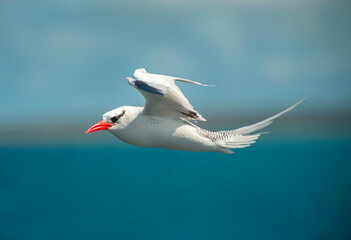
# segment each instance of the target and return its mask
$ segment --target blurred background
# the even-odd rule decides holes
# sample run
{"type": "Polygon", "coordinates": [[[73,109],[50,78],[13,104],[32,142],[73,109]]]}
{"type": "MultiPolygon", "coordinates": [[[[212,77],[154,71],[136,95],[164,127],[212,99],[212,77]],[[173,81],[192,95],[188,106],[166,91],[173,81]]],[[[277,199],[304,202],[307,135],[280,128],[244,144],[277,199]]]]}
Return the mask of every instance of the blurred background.
{"type": "Polygon", "coordinates": [[[238,150],[234,155],[180,152],[170,150],[137,148],[123,143],[107,132],[84,135],[85,130],[101,119],[102,113],[123,105],[141,106],[145,103],[141,95],[127,84],[125,78],[141,67],[150,72],[180,77],[215,85],[214,87],[203,87],[182,83],[178,84],[191,103],[208,121],[199,125],[212,130],[233,129],[257,122],[273,115],[297,102],[351,59],[351,3],[346,0],[301,0],[289,1],[259,0],[176,1],[50,0],[15,1],[0,0],[0,239],[351,239],[351,123],[351,66],[346,67],[302,105],[277,120],[266,129],[270,134],[263,135],[253,147],[238,150]]]}

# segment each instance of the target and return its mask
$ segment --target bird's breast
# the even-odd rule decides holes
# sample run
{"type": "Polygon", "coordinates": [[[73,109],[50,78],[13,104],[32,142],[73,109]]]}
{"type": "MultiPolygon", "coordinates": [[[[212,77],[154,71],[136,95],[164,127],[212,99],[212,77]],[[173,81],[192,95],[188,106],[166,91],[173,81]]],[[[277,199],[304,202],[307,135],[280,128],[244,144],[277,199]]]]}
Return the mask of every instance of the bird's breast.
{"type": "Polygon", "coordinates": [[[178,150],[199,151],[204,151],[208,150],[209,145],[214,145],[210,140],[206,139],[199,135],[194,127],[189,125],[178,119],[174,120],[165,120],[161,118],[144,117],[136,119],[126,126],[126,127],[115,132],[112,133],[123,141],[132,145],[144,147],[166,148],[178,150]]]}

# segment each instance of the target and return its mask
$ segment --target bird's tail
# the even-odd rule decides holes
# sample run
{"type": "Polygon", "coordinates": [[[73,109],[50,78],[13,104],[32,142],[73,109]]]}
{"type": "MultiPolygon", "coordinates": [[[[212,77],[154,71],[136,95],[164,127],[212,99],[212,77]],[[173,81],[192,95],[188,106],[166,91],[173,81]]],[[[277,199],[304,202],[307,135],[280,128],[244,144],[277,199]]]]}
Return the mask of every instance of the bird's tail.
{"type": "Polygon", "coordinates": [[[293,105],[277,114],[264,120],[254,124],[247,126],[242,127],[234,130],[226,131],[214,132],[218,134],[226,137],[221,139],[217,139],[217,144],[226,150],[229,150],[229,151],[225,153],[233,153],[229,149],[242,148],[248,147],[256,141],[262,133],[254,133],[266,127],[272,123],[274,119],[275,119],[288,112],[296,107],[307,99],[311,96],[320,88],[324,85],[338,73],[351,63],[347,63],[338,70],[336,71],[327,79],[311,92],[299,101],[293,105]]]}

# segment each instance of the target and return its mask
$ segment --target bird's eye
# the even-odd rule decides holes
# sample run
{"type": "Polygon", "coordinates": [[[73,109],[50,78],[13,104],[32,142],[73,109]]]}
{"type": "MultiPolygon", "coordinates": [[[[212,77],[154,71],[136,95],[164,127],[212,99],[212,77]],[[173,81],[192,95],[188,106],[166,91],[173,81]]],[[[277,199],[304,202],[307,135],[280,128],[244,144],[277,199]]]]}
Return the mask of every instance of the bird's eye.
{"type": "Polygon", "coordinates": [[[123,115],[124,117],[124,115],[126,111],[124,109],[121,114],[118,115],[111,118],[110,119],[111,124],[112,123],[116,123],[123,115]]]}
{"type": "Polygon", "coordinates": [[[118,119],[115,115],[114,117],[113,117],[109,120],[113,123],[116,123],[118,119]]]}

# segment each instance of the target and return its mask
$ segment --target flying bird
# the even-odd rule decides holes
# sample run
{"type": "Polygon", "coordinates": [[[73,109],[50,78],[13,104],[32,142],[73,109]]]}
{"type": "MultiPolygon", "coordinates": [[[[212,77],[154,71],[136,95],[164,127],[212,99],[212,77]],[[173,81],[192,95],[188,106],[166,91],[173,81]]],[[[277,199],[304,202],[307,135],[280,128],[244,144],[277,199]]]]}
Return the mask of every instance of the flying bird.
{"type": "Polygon", "coordinates": [[[243,148],[247,147],[254,143],[259,138],[262,133],[256,133],[271,124],[276,118],[293,109],[313,94],[316,90],[329,81],[331,77],[325,81],[317,88],[308,95],[295,104],[283,111],[271,117],[257,123],[232,130],[224,131],[212,131],[204,129],[194,124],[192,120],[206,121],[194,108],[176,85],[174,81],[180,81],[205,86],[209,85],[185,79],[163,75],[149,73],[143,68],[139,68],[133,73],[133,78],[127,77],[128,83],[139,91],[145,98],[145,107],[127,106],[122,106],[103,114],[102,120],[90,127],[85,133],[88,133],[101,130],[107,130],[123,141],[129,144],[142,147],[163,148],[185,151],[212,152],[217,152],[229,154],[233,153],[232,149],[243,148]]]}

